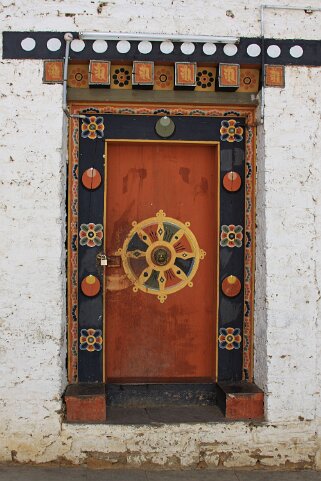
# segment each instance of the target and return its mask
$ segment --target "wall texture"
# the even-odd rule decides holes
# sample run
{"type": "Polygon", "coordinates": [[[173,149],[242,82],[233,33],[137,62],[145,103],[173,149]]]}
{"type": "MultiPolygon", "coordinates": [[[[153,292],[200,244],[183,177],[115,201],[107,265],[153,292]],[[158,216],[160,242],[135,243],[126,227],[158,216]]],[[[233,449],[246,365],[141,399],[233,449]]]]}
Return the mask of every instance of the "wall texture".
{"type": "MultiPolygon", "coordinates": [[[[255,345],[255,380],[266,392],[266,423],[258,425],[243,423],[156,427],[112,426],[74,426],[62,424],[61,396],[66,383],[65,360],[65,196],[66,162],[63,114],[61,108],[62,86],[42,84],[42,61],[1,61],[0,76],[0,108],[2,117],[0,199],[1,224],[0,265],[2,284],[0,311],[0,372],[0,462],[9,460],[43,462],[54,461],[108,465],[213,466],[269,465],[291,467],[320,467],[321,369],[319,357],[321,262],[320,244],[321,228],[321,145],[320,114],[321,68],[286,67],[286,89],[266,89],[266,123],[258,129],[257,265],[255,345]]],[[[260,34],[259,3],[255,0],[229,1],[228,5],[220,2],[160,0],[138,1],[39,0],[35,2],[2,0],[0,18],[4,30],[104,30],[131,32],[156,32],[256,36],[260,34]]],[[[282,38],[320,38],[321,13],[281,12],[268,11],[266,15],[267,36],[282,38]]]]}

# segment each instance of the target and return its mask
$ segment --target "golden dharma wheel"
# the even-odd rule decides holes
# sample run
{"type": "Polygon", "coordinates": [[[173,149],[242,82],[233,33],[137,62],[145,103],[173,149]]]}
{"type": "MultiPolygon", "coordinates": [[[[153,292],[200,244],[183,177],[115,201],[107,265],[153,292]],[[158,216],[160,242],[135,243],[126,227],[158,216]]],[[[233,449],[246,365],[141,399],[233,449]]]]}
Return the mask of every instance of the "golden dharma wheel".
{"type": "Polygon", "coordinates": [[[184,223],[169,217],[161,210],[153,217],[146,219],[139,223],[133,221],[133,227],[119,252],[121,253],[125,273],[133,284],[133,290],[136,292],[140,291],[157,296],[160,302],[164,302],[169,294],[175,293],[186,286],[193,287],[192,280],[197,271],[200,260],[204,258],[205,252],[199,246],[195,236],[189,227],[189,222],[184,223]]]}

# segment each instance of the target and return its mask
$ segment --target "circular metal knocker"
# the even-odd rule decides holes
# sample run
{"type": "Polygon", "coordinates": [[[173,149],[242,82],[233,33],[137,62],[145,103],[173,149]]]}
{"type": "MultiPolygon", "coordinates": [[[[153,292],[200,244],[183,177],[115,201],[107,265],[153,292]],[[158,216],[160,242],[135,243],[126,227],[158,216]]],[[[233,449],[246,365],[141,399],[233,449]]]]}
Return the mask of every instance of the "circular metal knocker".
{"type": "Polygon", "coordinates": [[[186,286],[193,287],[192,280],[196,273],[201,259],[204,259],[205,253],[199,246],[196,238],[190,229],[190,222],[183,223],[167,216],[161,209],[155,217],[149,218],[139,223],[135,221],[132,223],[133,227],[119,252],[122,257],[123,266],[126,274],[134,286],[134,292],[140,291],[158,296],[158,300],[162,303],[166,300],[168,295],[177,292],[186,286]]]}

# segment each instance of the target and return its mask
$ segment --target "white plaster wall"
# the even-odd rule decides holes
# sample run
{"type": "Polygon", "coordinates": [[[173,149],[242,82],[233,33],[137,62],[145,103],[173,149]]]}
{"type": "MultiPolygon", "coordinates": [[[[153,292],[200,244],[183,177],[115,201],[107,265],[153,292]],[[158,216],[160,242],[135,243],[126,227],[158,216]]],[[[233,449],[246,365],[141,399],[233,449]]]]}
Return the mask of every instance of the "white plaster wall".
{"type": "Polygon", "coordinates": [[[266,285],[267,345],[268,372],[266,381],[268,418],[272,420],[291,419],[313,419],[320,411],[320,385],[318,376],[320,351],[319,343],[320,329],[320,250],[321,228],[320,221],[321,207],[321,135],[320,128],[321,102],[319,94],[321,68],[286,68],[286,89],[266,89],[266,113],[264,130],[265,156],[264,166],[265,184],[266,254],[266,285]]]}
{"type": "MultiPolygon", "coordinates": [[[[284,0],[276,0],[272,2],[262,2],[258,0],[231,0],[227,3],[219,0],[145,0],[115,0],[111,1],[95,0],[41,0],[31,3],[26,0],[2,0],[2,6],[0,10],[4,19],[4,29],[19,30],[75,30],[86,31],[94,30],[101,31],[146,32],[225,35],[260,36],[260,3],[270,3],[274,5],[287,5],[292,2],[284,0]]],[[[320,39],[319,26],[321,18],[321,12],[316,12],[310,15],[297,11],[274,11],[265,12],[266,24],[266,35],[272,37],[320,39]]],[[[320,2],[316,0],[295,0],[292,5],[306,7],[307,3],[312,7],[320,8],[320,2]]]]}
{"type": "Polygon", "coordinates": [[[62,154],[62,137],[61,86],[46,86],[42,84],[42,61],[15,61],[1,63],[1,114],[4,120],[1,130],[1,154],[0,207],[2,231],[4,235],[0,248],[1,270],[3,285],[1,296],[0,315],[1,336],[0,341],[0,370],[1,428],[2,434],[8,441],[9,450],[17,450],[20,443],[35,445],[40,452],[52,437],[58,436],[60,425],[58,412],[61,408],[61,393],[65,380],[65,282],[64,278],[65,164],[62,154]]]}
{"type": "MultiPolygon", "coordinates": [[[[320,102],[321,68],[286,68],[286,89],[266,89],[266,123],[258,129],[257,265],[255,339],[255,380],[266,392],[266,423],[258,426],[243,423],[163,427],[75,426],[62,424],[61,397],[65,384],[65,273],[64,269],[65,179],[65,156],[61,104],[62,86],[42,84],[42,61],[0,61],[0,82],[1,140],[0,215],[1,221],[0,266],[2,285],[0,308],[0,421],[0,461],[9,460],[44,462],[54,460],[108,464],[138,464],[169,466],[243,465],[321,466],[319,446],[321,368],[319,359],[321,262],[320,245],[321,157],[320,102]]],[[[3,0],[0,6],[0,19],[3,30],[89,30],[256,36],[260,33],[259,2],[255,0],[222,2],[155,0],[99,2],[92,0],[47,1],[3,0]]],[[[268,11],[266,15],[266,36],[302,38],[321,38],[320,13],[284,12],[268,11]]],[[[318,0],[309,4],[319,6],[318,0]]],[[[306,5],[301,0],[295,5],[306,5]]]]}

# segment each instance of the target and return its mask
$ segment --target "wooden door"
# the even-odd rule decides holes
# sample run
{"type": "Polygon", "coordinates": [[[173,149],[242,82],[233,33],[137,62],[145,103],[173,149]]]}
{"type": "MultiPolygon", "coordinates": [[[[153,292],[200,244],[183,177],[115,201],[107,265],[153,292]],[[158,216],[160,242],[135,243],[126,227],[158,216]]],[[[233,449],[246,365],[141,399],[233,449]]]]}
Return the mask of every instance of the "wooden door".
{"type": "Polygon", "coordinates": [[[107,141],[106,156],[107,161],[105,247],[107,255],[112,257],[105,271],[105,353],[107,382],[189,382],[212,381],[216,380],[217,266],[218,234],[218,157],[217,146],[213,143],[189,143],[169,141],[145,142],[107,141]]]}

